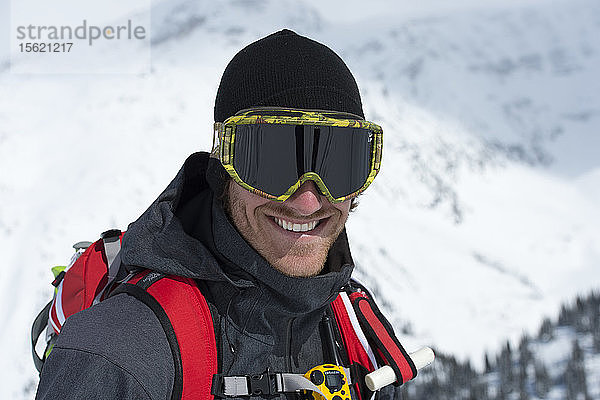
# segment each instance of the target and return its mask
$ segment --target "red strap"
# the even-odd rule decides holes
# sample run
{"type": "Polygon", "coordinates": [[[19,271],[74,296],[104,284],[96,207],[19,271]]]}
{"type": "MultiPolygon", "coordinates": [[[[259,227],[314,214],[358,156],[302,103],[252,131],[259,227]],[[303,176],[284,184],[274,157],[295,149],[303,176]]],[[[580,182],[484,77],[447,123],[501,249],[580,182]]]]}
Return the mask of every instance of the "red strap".
{"type": "Polygon", "coordinates": [[[377,347],[388,363],[395,370],[397,377],[397,383],[401,384],[416,377],[416,369],[412,361],[395,336],[391,327],[387,321],[381,314],[371,299],[364,297],[356,297],[353,304],[360,322],[368,337],[376,343],[377,347]]]}
{"type": "Polygon", "coordinates": [[[173,327],[180,350],[183,373],[183,382],[182,399],[212,399],[211,388],[213,375],[217,373],[217,350],[211,313],[206,301],[193,279],[174,276],[169,276],[161,279],[150,286],[147,290],[160,304],[166,313],[173,327]]]}
{"type": "MultiPolygon", "coordinates": [[[[345,349],[351,365],[357,363],[367,368],[369,372],[373,372],[374,368],[366,352],[361,344],[359,339],[351,322],[347,311],[343,301],[339,294],[332,303],[332,306],[338,327],[340,331],[345,349]]],[[[359,399],[362,400],[361,389],[358,382],[355,382],[355,389],[359,399]]]]}
{"type": "Polygon", "coordinates": [[[355,331],[347,312],[342,299],[339,294],[332,303],[334,314],[343,339],[346,350],[351,364],[357,362],[366,367],[369,371],[373,371],[374,368],[355,331]]]}

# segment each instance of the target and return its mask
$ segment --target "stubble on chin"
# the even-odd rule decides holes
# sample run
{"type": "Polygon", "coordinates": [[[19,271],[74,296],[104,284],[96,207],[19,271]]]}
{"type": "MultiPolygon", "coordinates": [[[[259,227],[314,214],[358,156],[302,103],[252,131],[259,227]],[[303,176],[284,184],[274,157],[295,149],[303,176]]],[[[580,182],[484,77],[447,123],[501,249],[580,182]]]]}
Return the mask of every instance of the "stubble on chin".
{"type": "Polygon", "coordinates": [[[329,238],[317,243],[306,245],[297,244],[293,245],[285,256],[278,258],[272,254],[265,256],[265,254],[260,254],[276,269],[286,275],[296,277],[308,277],[317,275],[323,270],[327,257],[329,249],[334,241],[329,238]]]}
{"type": "MultiPolygon", "coordinates": [[[[285,250],[277,249],[267,240],[253,229],[248,219],[244,202],[227,195],[224,200],[224,208],[231,221],[243,238],[274,268],[285,275],[295,277],[308,277],[317,275],[323,270],[329,250],[343,229],[344,224],[339,225],[335,232],[321,238],[314,243],[295,243],[285,250]]],[[[339,215],[335,215],[338,219],[343,217],[339,215]]],[[[255,219],[259,220],[256,214],[255,219]]],[[[277,206],[273,207],[266,208],[277,208],[277,206]]]]}

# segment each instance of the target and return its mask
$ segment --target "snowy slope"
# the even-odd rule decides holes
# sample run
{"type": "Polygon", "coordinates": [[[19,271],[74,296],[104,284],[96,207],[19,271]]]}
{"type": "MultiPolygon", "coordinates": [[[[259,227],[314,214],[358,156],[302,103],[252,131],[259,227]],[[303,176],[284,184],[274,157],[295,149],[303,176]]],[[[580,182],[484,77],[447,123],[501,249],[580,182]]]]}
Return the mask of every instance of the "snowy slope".
{"type": "Polygon", "coordinates": [[[383,170],[375,188],[364,196],[362,214],[376,216],[350,221],[350,236],[360,242],[360,232],[368,232],[373,241],[366,245],[359,261],[364,261],[365,280],[377,285],[397,305],[403,305],[397,317],[410,323],[417,338],[431,337],[432,342],[454,353],[475,355],[483,348],[493,348],[499,332],[513,338],[523,329],[534,329],[543,313],[550,314],[558,307],[557,301],[580,289],[600,284],[598,223],[600,211],[597,194],[600,145],[597,135],[600,84],[596,78],[600,67],[597,43],[599,8],[591,3],[571,2],[562,6],[467,12],[378,26],[378,36],[359,42],[359,33],[337,31],[354,44],[344,49],[344,56],[357,66],[362,60],[359,81],[370,83],[366,91],[367,114],[381,121],[388,130],[383,170]],[[394,280],[388,266],[395,265],[402,273],[394,280]],[[441,210],[432,214],[427,208],[441,210]]]}
{"type": "Polygon", "coordinates": [[[245,44],[285,26],[327,44],[344,57],[360,85],[367,117],[382,124],[385,132],[384,169],[347,224],[359,277],[372,286],[410,349],[430,343],[448,353],[480,360],[483,351],[497,349],[504,337],[517,338],[523,329],[535,329],[545,314],[554,315],[561,301],[600,284],[600,139],[594,134],[600,125],[600,82],[596,79],[600,66],[600,7],[593,1],[501,3],[485,8],[466,1],[457,10],[423,9],[409,11],[377,5],[361,18],[347,12],[338,15],[314,2],[268,1],[205,3],[181,1],[158,2],[152,9],[152,73],[145,75],[14,75],[4,68],[0,73],[0,320],[4,375],[0,398],[31,398],[37,381],[28,351],[28,332],[32,318],[51,295],[49,267],[68,261],[74,241],[94,239],[108,227],[126,228],[170,181],[189,152],[210,148],[213,100],[221,73],[229,59],[245,44]]]}
{"type": "Polygon", "coordinates": [[[446,399],[456,400],[469,399],[485,400],[492,399],[547,399],[551,400],[574,399],[600,399],[600,297],[598,293],[590,293],[563,304],[558,317],[546,318],[534,335],[523,335],[516,346],[506,342],[500,352],[485,354],[485,369],[481,371],[474,370],[470,363],[458,361],[455,357],[438,352],[435,364],[419,373],[419,378],[404,386],[403,400],[446,399]]]}

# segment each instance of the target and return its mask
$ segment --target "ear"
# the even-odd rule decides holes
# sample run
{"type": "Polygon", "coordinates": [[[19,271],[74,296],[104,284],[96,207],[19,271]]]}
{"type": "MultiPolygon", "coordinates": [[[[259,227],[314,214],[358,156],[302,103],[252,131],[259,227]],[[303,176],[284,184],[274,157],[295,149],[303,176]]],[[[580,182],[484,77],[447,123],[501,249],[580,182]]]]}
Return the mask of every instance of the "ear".
{"type": "Polygon", "coordinates": [[[355,210],[358,206],[359,202],[358,201],[358,196],[351,199],[350,207],[349,211],[351,212],[355,210]]]}

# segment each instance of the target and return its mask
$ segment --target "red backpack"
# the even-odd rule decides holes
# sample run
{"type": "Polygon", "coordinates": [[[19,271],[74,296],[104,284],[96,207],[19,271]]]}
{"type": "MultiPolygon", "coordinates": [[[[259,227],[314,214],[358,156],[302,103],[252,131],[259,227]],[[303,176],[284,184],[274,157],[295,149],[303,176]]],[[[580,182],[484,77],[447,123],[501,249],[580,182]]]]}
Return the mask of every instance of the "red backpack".
{"type": "MultiPolygon", "coordinates": [[[[68,317],[109,297],[123,292],[132,295],[147,305],[156,315],[166,334],[173,357],[175,376],[171,399],[211,399],[215,397],[235,397],[247,395],[271,395],[285,391],[283,380],[288,374],[269,373],[258,375],[227,377],[218,374],[217,350],[212,316],[206,300],[195,280],[148,270],[127,270],[121,265],[119,253],[123,233],[115,229],[102,233],[101,239],[93,243],[81,241],[74,246],[76,252],[68,266],[53,268],[55,292],[53,298],[40,313],[32,325],[32,352],[35,365],[40,373],[65,321],[68,317]],[[37,353],[35,347],[43,330],[46,330],[46,350],[41,358],[37,353]]],[[[400,385],[416,376],[417,371],[413,362],[395,336],[392,327],[382,315],[366,289],[352,280],[332,303],[330,313],[335,321],[331,334],[332,344],[340,342],[344,349],[353,392],[358,400],[368,400],[373,393],[366,387],[364,377],[382,365],[389,365],[393,370],[397,379],[393,385],[400,385]]]]}

